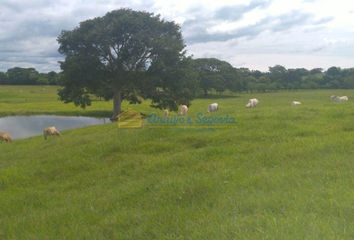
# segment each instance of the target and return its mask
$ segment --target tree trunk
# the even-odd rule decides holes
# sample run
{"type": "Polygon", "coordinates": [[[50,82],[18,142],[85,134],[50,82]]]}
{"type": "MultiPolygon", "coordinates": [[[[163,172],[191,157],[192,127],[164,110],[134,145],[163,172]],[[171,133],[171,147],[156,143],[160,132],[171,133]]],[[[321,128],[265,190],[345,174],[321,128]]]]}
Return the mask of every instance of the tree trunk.
{"type": "Polygon", "coordinates": [[[119,91],[115,91],[113,97],[113,113],[111,119],[112,121],[116,121],[121,111],[121,92],[119,91]]]}

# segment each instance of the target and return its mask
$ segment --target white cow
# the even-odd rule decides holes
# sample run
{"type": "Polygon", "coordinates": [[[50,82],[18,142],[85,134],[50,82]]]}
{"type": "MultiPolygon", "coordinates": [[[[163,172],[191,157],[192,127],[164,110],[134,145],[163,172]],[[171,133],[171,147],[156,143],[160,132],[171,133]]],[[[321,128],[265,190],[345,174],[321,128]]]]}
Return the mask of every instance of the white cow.
{"type": "Polygon", "coordinates": [[[301,105],[301,102],[297,101],[292,101],[291,105],[294,106],[301,105]]]}
{"type": "Polygon", "coordinates": [[[246,105],[247,108],[252,108],[256,107],[256,106],[259,102],[259,100],[255,98],[251,98],[253,99],[249,99],[248,103],[246,105]]]}
{"type": "Polygon", "coordinates": [[[346,96],[342,96],[340,97],[338,96],[333,95],[330,97],[332,101],[339,102],[345,102],[349,100],[350,99],[346,96]]]}
{"type": "Polygon", "coordinates": [[[164,109],[163,114],[164,112],[164,117],[168,117],[169,115],[169,110],[168,109],[164,109]]]}
{"type": "Polygon", "coordinates": [[[43,130],[43,134],[45,141],[47,138],[47,136],[59,136],[61,135],[59,131],[57,130],[55,126],[50,126],[52,127],[48,127],[43,130]]]}
{"type": "Polygon", "coordinates": [[[188,111],[188,107],[185,105],[181,105],[179,114],[184,116],[187,115],[188,111]]]}
{"type": "Polygon", "coordinates": [[[216,112],[218,109],[218,103],[213,103],[209,105],[208,108],[208,112],[216,112]]]}
{"type": "Polygon", "coordinates": [[[345,102],[349,100],[350,99],[346,96],[340,96],[342,97],[337,97],[337,101],[340,102],[345,102]]]}

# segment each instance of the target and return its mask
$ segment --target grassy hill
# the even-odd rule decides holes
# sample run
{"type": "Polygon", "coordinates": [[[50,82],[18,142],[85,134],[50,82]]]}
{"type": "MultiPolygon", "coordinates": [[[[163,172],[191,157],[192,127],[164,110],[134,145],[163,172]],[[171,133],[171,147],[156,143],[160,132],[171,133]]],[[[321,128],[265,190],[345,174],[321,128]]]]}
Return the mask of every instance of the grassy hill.
{"type": "MultiPolygon", "coordinates": [[[[45,142],[41,136],[15,141],[10,144],[0,144],[0,239],[214,239],[354,239],[354,90],[320,90],[255,94],[241,94],[231,97],[195,100],[190,108],[189,116],[194,116],[199,112],[205,112],[209,103],[217,101],[220,105],[219,117],[226,114],[234,116],[237,122],[233,128],[168,128],[118,129],[115,123],[66,131],[61,138],[52,138],[45,142]],[[331,94],[346,95],[352,98],[347,104],[336,104],[328,101],[331,94]],[[251,96],[260,99],[259,107],[247,110],[244,106],[251,96]],[[289,106],[291,100],[299,100],[304,104],[296,108],[289,106]]],[[[109,113],[112,103],[97,101],[90,108],[83,110],[58,102],[53,87],[0,87],[0,115],[40,113],[75,115],[81,114],[99,116],[109,113]]],[[[159,111],[148,108],[149,102],[142,105],[128,107],[147,113],[159,111]]]]}

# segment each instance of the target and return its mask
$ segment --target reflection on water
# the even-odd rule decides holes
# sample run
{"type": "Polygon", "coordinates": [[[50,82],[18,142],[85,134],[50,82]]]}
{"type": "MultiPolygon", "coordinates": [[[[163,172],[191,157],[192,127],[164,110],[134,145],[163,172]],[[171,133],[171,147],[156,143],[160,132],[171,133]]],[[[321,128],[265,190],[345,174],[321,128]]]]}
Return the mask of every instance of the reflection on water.
{"type": "Polygon", "coordinates": [[[34,116],[14,116],[4,117],[0,118],[0,132],[9,132],[13,139],[17,139],[29,137],[39,135],[41,135],[44,128],[51,126],[55,126],[59,131],[87,126],[92,125],[102,124],[110,122],[108,118],[79,117],[67,116],[43,115],[36,115],[34,116]]]}

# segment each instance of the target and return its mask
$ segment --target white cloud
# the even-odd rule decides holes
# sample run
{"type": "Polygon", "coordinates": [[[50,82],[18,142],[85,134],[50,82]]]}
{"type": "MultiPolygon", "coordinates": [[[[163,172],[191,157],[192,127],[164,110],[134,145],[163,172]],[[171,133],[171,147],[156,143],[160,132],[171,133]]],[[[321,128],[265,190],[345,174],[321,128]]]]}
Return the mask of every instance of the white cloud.
{"type": "Polygon", "coordinates": [[[166,19],[175,21],[182,25],[182,32],[188,46],[188,52],[196,57],[215,57],[228,61],[235,66],[239,66],[265,70],[275,64],[282,64],[288,67],[321,67],[326,68],[330,66],[353,67],[354,51],[354,1],[350,0],[335,1],[329,0],[292,0],[291,2],[282,0],[137,0],[59,0],[55,1],[39,0],[28,1],[16,0],[0,0],[0,71],[14,66],[35,67],[41,71],[60,70],[57,61],[63,58],[57,52],[58,47],[56,39],[61,30],[74,28],[80,21],[102,15],[111,10],[124,7],[139,10],[145,10],[159,14],[166,19]]]}

